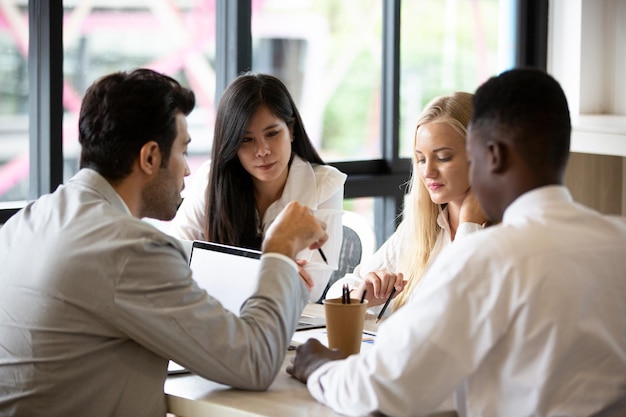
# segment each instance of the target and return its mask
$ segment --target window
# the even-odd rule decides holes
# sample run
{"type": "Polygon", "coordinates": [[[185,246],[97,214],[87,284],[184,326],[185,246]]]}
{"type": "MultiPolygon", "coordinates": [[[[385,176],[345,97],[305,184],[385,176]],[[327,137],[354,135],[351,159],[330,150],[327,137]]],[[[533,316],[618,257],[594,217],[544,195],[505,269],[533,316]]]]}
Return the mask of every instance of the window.
{"type": "MultiPolygon", "coordinates": [[[[535,41],[542,53],[543,35],[518,38],[520,28],[532,28],[536,12],[518,13],[523,2],[516,0],[360,0],[345,1],[231,0],[200,1],[192,0],[104,2],[65,0],[61,16],[55,15],[59,3],[42,0],[0,2],[0,76],[2,80],[0,110],[0,185],[15,180],[7,175],[9,163],[22,157],[22,173],[8,195],[0,190],[0,201],[29,198],[51,190],[62,181],[62,174],[45,172],[28,181],[28,128],[34,123],[28,116],[28,84],[48,75],[45,69],[28,79],[26,57],[18,35],[27,29],[28,10],[45,9],[41,17],[55,35],[63,24],[63,39],[50,41],[52,46],[65,45],[63,76],[50,76],[50,84],[63,86],[63,114],[57,117],[55,107],[36,97],[38,111],[30,114],[31,119],[42,113],[54,120],[63,119],[62,157],[51,151],[49,164],[68,177],[77,170],[76,116],[85,88],[104,73],[146,66],[169,74],[197,93],[198,105],[189,120],[192,142],[190,163],[192,170],[210,154],[216,94],[233,75],[246,69],[272,73],[284,80],[298,104],[307,127],[323,158],[348,174],[345,193],[348,207],[367,207],[365,216],[374,220],[379,244],[394,231],[404,198],[402,185],[409,177],[411,148],[415,119],[430,98],[455,90],[473,91],[486,77],[513,66],[514,51],[517,66],[529,63],[518,54],[535,41]],[[7,114],[21,136],[15,152],[4,146],[15,134],[4,121],[7,114]],[[355,205],[349,200],[365,198],[371,203],[355,205]]],[[[45,131],[46,126],[29,142],[38,145],[44,155],[59,139],[45,131]]],[[[31,42],[47,42],[44,25],[30,25],[31,42]]],[[[30,65],[38,69],[54,61],[40,53],[30,65]]],[[[0,224],[16,210],[0,208],[0,224]]]]}
{"type": "Polygon", "coordinates": [[[79,151],[77,126],[81,100],[86,90],[98,77],[117,71],[128,71],[140,67],[148,68],[170,75],[182,84],[193,89],[196,95],[196,107],[188,119],[190,134],[193,139],[189,149],[189,164],[192,171],[207,158],[210,150],[215,107],[215,70],[213,66],[215,59],[215,5],[210,3],[179,0],[167,2],[154,1],[102,2],[96,3],[89,1],[64,1],[64,93],[63,97],[64,113],[63,145],[65,180],[77,172],[79,151]]]}
{"type": "Polygon", "coordinates": [[[382,13],[383,9],[381,0],[298,2],[285,0],[253,2],[252,19],[253,57],[252,66],[254,71],[270,73],[282,79],[292,94],[301,113],[308,132],[325,161],[372,159],[381,159],[380,122],[382,13]]]}
{"type": "Polygon", "coordinates": [[[29,195],[29,91],[28,68],[28,2],[7,1],[0,4],[0,202],[7,202],[27,199],[29,195]]]}
{"type": "Polygon", "coordinates": [[[457,91],[474,92],[478,86],[490,77],[514,66],[514,0],[414,0],[402,2],[401,17],[400,119],[400,156],[409,158],[412,154],[413,138],[416,121],[425,105],[434,97],[457,91]]]}

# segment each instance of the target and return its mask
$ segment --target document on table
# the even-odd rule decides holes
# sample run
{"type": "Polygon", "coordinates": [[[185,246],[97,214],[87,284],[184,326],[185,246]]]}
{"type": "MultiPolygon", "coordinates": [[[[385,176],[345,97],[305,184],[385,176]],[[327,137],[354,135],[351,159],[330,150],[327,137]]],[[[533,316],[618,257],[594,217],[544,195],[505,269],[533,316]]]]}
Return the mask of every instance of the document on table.
{"type": "MultiPolygon", "coordinates": [[[[328,347],[327,328],[319,328],[317,329],[298,331],[293,335],[290,347],[292,349],[305,342],[310,338],[314,338],[324,345],[328,347]]],[[[373,346],[376,337],[376,333],[370,331],[364,330],[363,335],[361,348],[361,352],[373,346]]]]}

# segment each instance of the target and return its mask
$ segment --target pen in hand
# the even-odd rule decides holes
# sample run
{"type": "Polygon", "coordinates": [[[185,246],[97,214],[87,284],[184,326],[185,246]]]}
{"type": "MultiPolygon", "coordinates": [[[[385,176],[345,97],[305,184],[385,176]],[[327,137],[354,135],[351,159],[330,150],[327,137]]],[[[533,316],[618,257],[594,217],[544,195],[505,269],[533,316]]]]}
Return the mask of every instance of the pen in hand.
{"type": "Polygon", "coordinates": [[[326,257],[324,253],[321,248],[318,248],[318,251],[323,261],[327,264],[328,264],[327,258],[326,257]]]}
{"type": "Polygon", "coordinates": [[[394,287],[391,292],[389,296],[379,314],[377,317],[376,322],[377,323],[380,321],[384,314],[392,298],[396,291],[396,288],[394,287]]]}

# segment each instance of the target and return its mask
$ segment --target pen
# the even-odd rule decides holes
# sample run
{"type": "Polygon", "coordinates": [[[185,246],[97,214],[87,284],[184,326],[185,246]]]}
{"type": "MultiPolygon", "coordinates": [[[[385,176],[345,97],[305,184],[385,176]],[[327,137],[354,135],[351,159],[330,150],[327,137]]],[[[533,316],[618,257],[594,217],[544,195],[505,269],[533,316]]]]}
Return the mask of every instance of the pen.
{"type": "Polygon", "coordinates": [[[366,294],[366,290],[364,290],[361,297],[360,302],[362,304],[364,302],[366,294]]]}
{"type": "Polygon", "coordinates": [[[377,323],[380,321],[384,314],[392,298],[396,291],[395,287],[394,287],[391,292],[382,309],[377,317],[376,322],[377,323]]]}
{"type": "Polygon", "coordinates": [[[318,248],[319,253],[321,257],[326,264],[328,264],[327,258],[326,257],[324,253],[321,248],[318,248]]]}

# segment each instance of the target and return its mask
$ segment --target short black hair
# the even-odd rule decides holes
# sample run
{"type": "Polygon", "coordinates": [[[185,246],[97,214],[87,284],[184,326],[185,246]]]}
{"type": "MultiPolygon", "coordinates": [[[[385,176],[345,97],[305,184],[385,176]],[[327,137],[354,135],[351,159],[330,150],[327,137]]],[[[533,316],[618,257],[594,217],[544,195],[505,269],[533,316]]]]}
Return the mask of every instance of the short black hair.
{"type": "Polygon", "coordinates": [[[471,123],[474,128],[481,128],[485,139],[498,134],[505,134],[512,139],[513,144],[530,168],[537,170],[556,169],[563,175],[569,155],[571,131],[571,121],[566,97],[559,83],[551,76],[542,70],[530,68],[520,68],[506,71],[495,77],[491,78],[477,89],[473,100],[474,110],[471,123]]]}
{"type": "Polygon", "coordinates": [[[185,115],[190,114],[195,105],[195,97],[192,91],[183,87],[176,81],[170,77],[148,69],[137,69],[131,72],[118,72],[102,77],[89,87],[82,102],[79,120],[79,141],[81,145],[80,168],[92,168],[110,181],[115,182],[123,179],[129,175],[142,146],[149,141],[156,141],[163,155],[162,166],[166,166],[170,155],[173,142],[177,136],[176,113],[181,112],[185,115]]]}

